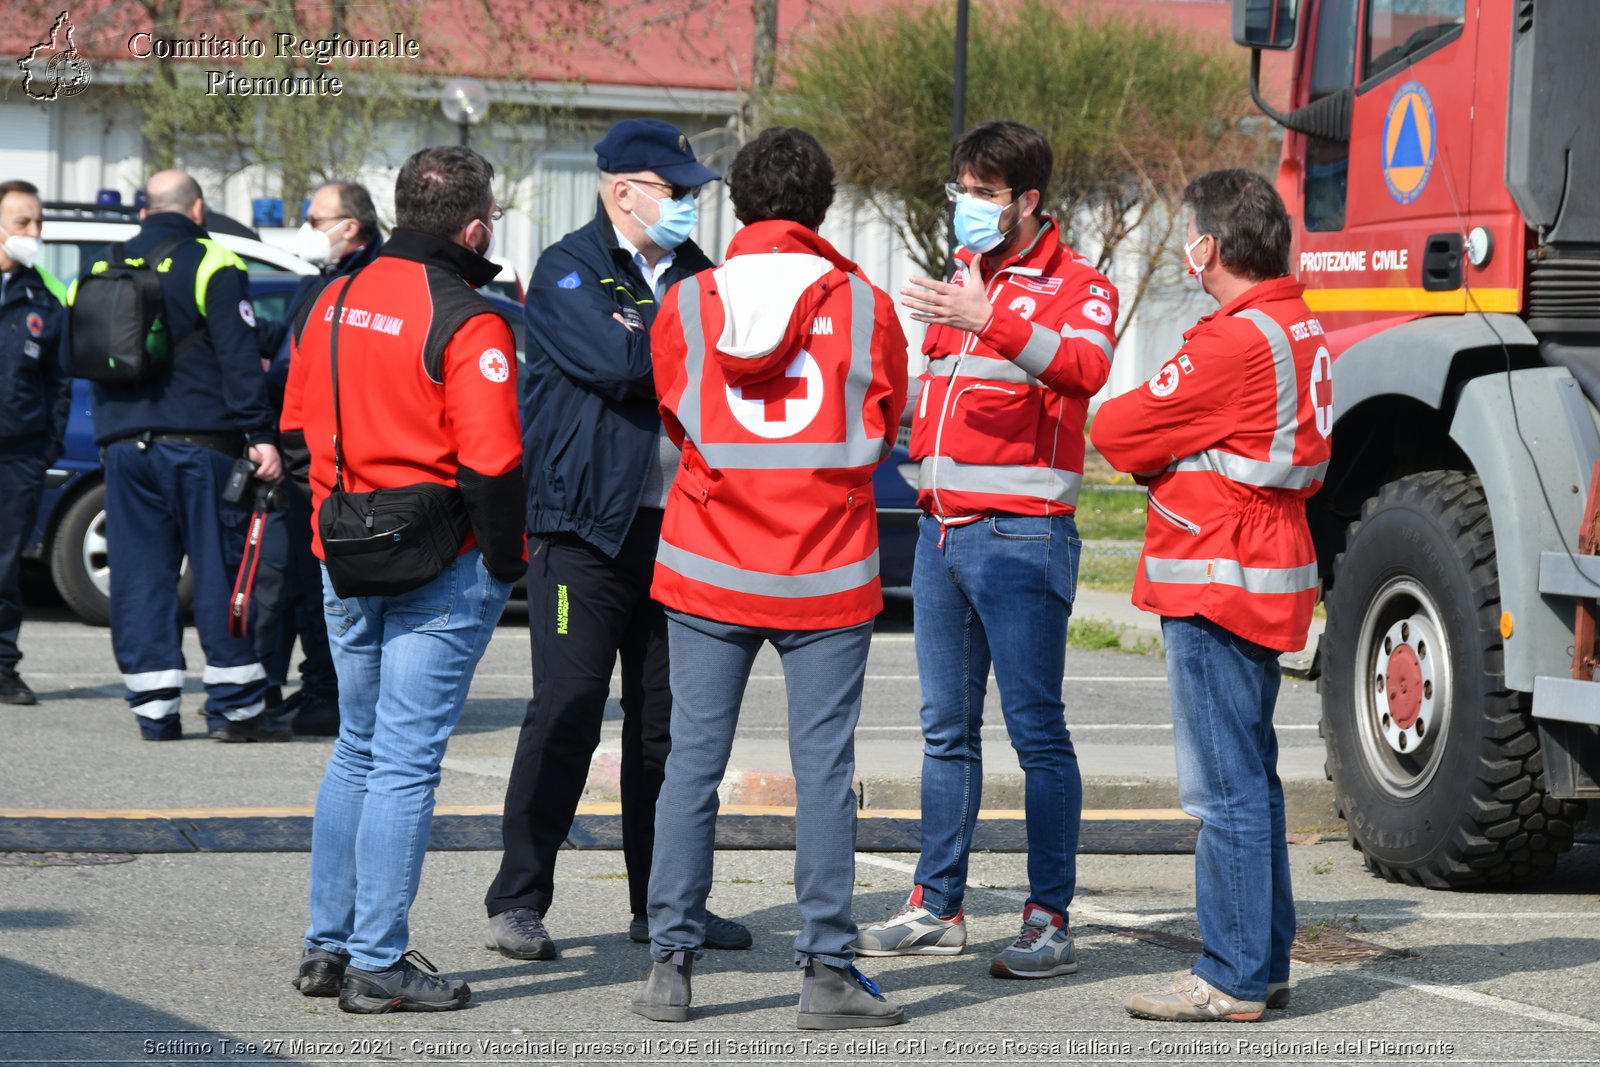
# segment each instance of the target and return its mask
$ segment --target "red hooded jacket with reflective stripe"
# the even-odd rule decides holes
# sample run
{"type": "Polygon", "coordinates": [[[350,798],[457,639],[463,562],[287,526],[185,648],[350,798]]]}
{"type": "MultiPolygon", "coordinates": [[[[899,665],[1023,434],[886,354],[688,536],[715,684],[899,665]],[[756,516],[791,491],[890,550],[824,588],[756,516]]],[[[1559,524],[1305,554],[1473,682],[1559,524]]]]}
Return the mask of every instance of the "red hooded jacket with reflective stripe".
{"type": "MultiPolygon", "coordinates": [[[[929,358],[912,424],[911,457],[920,461],[918,505],[928,513],[958,521],[990,514],[1050,515],[1074,512],[1081,483],[1087,403],[1109,377],[1118,304],[1117,291],[1100,272],[1062,243],[1054,221],[1047,219],[1033,244],[983,280],[994,314],[976,334],[936,324],[928,329],[922,351],[929,358]]],[[[960,284],[974,256],[963,248],[954,281],[960,284]]]]}
{"type": "Polygon", "coordinates": [[[859,269],[816,233],[795,223],[773,221],[748,225],[733,238],[724,265],[685,280],[669,291],[652,330],[651,349],[664,428],[684,452],[664,518],[651,595],[668,608],[744,626],[811,630],[857,625],[882,610],[873,474],[895,439],[907,384],[906,341],[889,297],[866,281],[859,269]]]}
{"type": "Polygon", "coordinates": [[[1287,277],[1259,283],[1187,331],[1182,350],[1146,383],[1100,405],[1091,428],[1092,444],[1119,470],[1151,474],[1146,536],[1133,596],[1134,604],[1168,618],[1200,615],[1257,644],[1284,651],[1302,649],[1317,596],[1317,563],[1305,515],[1305,500],[1320,487],[1329,458],[1332,423],[1331,356],[1320,325],[1302,299],[1303,285],[1287,277]]]}

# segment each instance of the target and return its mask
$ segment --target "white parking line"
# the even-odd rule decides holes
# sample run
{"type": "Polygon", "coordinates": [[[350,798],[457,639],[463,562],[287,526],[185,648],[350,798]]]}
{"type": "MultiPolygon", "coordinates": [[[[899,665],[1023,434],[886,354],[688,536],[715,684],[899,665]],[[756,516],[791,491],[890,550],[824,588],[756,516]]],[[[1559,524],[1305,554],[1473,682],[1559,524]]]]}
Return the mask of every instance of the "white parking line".
{"type": "MultiPolygon", "coordinates": [[[[1600,1032],[1600,1022],[1579,1016],[1547,1009],[1458,987],[1440,985],[1408,976],[1301,963],[1318,970],[1410,989],[1473,1006],[1585,1032],[1600,1032]]],[[[1074,902],[1072,909],[1073,917],[1099,924],[1117,926],[1133,926],[1190,917],[1194,913],[1133,913],[1110,911],[1074,902]]],[[[916,865],[876,855],[857,853],[856,863],[914,874],[916,865]]],[[[1015,903],[1026,903],[1027,893],[973,885],[972,889],[990,894],[1015,903]]],[[[1543,913],[1555,916],[1572,916],[1593,920],[1595,913],[1543,913]]],[[[1424,913],[1396,917],[1424,919],[1439,917],[1424,913]]],[[[1505,915],[1483,916],[1503,919],[1515,917],[1514,913],[1505,915]]]]}

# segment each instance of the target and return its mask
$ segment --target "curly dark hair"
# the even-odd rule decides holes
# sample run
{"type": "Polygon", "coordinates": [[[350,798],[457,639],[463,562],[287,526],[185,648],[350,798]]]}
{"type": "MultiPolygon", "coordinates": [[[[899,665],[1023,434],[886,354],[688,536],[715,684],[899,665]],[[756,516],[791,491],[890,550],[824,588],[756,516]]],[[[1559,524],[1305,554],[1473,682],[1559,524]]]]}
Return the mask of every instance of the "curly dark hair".
{"type": "Polygon", "coordinates": [[[770,220],[794,221],[815,231],[820,226],[835,196],[835,171],[827,154],[813,135],[793,127],[772,127],[764,130],[740,150],[728,171],[727,184],[737,220],[745,224],[770,220]]]}

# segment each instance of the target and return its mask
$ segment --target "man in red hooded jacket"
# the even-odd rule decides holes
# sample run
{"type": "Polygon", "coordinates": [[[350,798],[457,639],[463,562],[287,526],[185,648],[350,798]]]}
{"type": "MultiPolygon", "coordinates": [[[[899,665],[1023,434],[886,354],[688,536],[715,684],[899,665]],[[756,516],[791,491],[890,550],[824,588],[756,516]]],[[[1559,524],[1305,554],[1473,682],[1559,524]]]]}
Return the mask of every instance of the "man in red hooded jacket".
{"type": "Polygon", "coordinates": [[[1133,602],[1161,616],[1171,690],[1180,803],[1202,823],[1196,846],[1197,911],[1204,948],[1199,962],[1166,989],[1127,998],[1126,1010],[1137,1017],[1182,1021],[1249,1021],[1288,1002],[1289,950],[1296,928],[1272,715],[1279,687],[1278,653],[1303,648],[1318,589],[1318,569],[1303,502],[1319,488],[1329,459],[1332,422],[1331,359],[1320,324],[1302,298],[1303,286],[1288,275],[1291,227],[1281,199],[1268,181],[1251,171],[1225,170],[1204,174],[1187,187],[1189,269],[1221,307],[1186,333],[1182,350],[1146,383],[1102,404],[1091,429],[1092,442],[1116,468],[1140,475],[1150,488],[1146,537],[1133,602]]]}
{"type": "Polygon", "coordinates": [[[689,1019],[691,966],[705,939],[706,903],[712,879],[717,790],[726,769],[744,689],[758,649],[770,641],[781,657],[788,686],[790,750],[797,790],[795,884],[802,921],[793,959],[804,971],[797,1024],[804,1030],[893,1025],[904,1017],[853,965],[851,905],[856,810],[853,737],[860,707],[873,618],[882,608],[872,472],[895,440],[907,383],[906,342],[889,298],[816,232],[833,198],[833,167],[815,138],[799,130],[772,127],[739,151],[726,179],[742,230],[732,239],[725,264],[685,280],[668,293],[651,335],[662,423],[683,454],[664,517],[652,595],[667,608],[673,706],[671,750],[658,803],[648,909],[653,969],[631,1003],[635,1013],[663,1022],[689,1019]]]}

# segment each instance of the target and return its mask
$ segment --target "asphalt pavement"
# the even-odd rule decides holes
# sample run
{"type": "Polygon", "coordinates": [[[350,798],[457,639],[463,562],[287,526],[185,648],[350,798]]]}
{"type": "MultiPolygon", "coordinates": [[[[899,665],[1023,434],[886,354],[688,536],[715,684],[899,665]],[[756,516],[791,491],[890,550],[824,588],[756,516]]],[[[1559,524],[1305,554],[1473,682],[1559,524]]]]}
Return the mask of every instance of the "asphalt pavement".
{"type": "MultiPolygon", "coordinates": [[[[1127,1018],[1121,1000],[1188,966],[1196,951],[1192,861],[1180,840],[1129,832],[1080,857],[1073,921],[1084,966],[1078,975],[1029,983],[991,979],[986,961],[1014,935],[1026,892],[1026,861],[1012,832],[973,857],[966,956],[866,961],[865,968],[908,1013],[905,1027],[824,1035],[796,1031],[792,852],[759,848],[760,831],[718,854],[712,906],[751,925],[758,941],[747,953],[708,953],[695,970],[695,1019],[678,1027],[632,1017],[624,1003],[647,966],[647,950],[626,940],[628,909],[621,853],[605,846],[607,774],[621,728],[613,705],[573,850],[563,855],[549,925],[564,951],[559,961],[520,964],[485,950],[482,896],[499,857],[482,832],[429,854],[412,920],[412,946],[475,988],[469,1009],[444,1015],[344,1016],[329,1001],[303,999],[288,985],[304,924],[308,857],[293,839],[314,798],[330,742],[224,746],[204,739],[198,683],[191,683],[184,716],[194,736],[174,745],[140,743],[122,697],[107,634],[46,608],[23,626],[24,673],[44,698],[38,707],[0,710],[0,1063],[727,1063],[1217,1063],[1600,1063],[1599,845],[1581,842],[1546,883],[1515,893],[1444,894],[1386,883],[1367,874],[1332,820],[1304,810],[1290,854],[1301,926],[1292,1007],[1255,1026],[1172,1026],[1127,1018]],[[18,844],[17,833],[71,825],[115,831],[50,850],[18,844]],[[209,821],[211,836],[138,852],[141,825],[197,827],[209,821]]],[[[1171,783],[1173,761],[1161,658],[1072,649],[1066,665],[1067,714],[1086,779],[1086,826],[1183,827],[1171,783]]],[[[914,833],[918,694],[908,612],[900,605],[882,619],[873,646],[857,751],[865,829],[856,862],[856,918],[873,922],[905,899],[915,859],[873,826],[914,833]]],[[[493,822],[528,690],[526,621],[513,610],[490,645],[447,760],[438,802],[450,818],[493,822]]],[[[731,824],[782,830],[787,769],[781,673],[774,656],[756,664],[725,795],[731,824]]],[[[1286,680],[1277,719],[1289,792],[1323,790],[1314,685],[1286,680]]],[[[985,803],[993,828],[1015,823],[1020,781],[991,693],[985,803]]],[[[1079,617],[1102,613],[1094,598],[1079,599],[1079,617]]]]}

